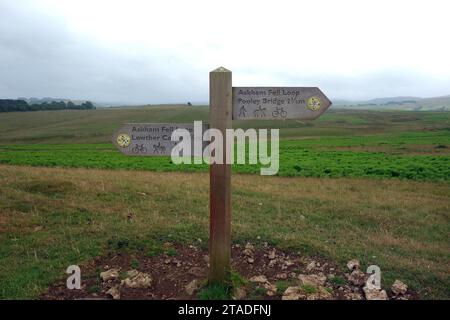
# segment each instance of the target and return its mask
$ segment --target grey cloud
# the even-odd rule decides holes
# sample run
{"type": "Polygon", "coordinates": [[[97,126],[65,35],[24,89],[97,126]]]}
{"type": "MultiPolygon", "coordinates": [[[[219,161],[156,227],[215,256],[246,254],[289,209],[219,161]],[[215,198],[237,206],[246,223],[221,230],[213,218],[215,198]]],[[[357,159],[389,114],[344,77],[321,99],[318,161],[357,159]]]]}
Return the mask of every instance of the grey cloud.
{"type": "MultiPolygon", "coordinates": [[[[72,32],[62,17],[37,10],[25,2],[13,1],[1,1],[0,8],[0,98],[33,97],[41,97],[45,96],[78,99],[87,99],[103,102],[146,103],[164,103],[208,100],[208,70],[202,70],[195,61],[187,61],[176,52],[169,52],[155,48],[151,52],[137,48],[108,48],[96,43],[91,39],[72,32]]],[[[255,79],[277,79],[285,85],[319,86],[330,98],[357,99],[403,95],[426,96],[450,94],[450,76],[440,79],[416,72],[400,69],[381,70],[375,73],[355,76],[329,75],[299,75],[281,70],[260,70],[253,68],[234,69],[234,79],[245,76],[255,79]]]]}

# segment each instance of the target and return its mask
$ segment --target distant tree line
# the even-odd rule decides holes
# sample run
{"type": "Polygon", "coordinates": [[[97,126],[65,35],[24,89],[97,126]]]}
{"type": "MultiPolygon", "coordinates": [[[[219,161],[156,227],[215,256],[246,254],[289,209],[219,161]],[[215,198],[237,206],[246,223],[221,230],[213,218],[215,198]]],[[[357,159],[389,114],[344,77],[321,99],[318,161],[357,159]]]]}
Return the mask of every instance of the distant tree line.
{"type": "Polygon", "coordinates": [[[61,101],[57,101],[45,102],[37,104],[28,104],[27,101],[18,99],[0,99],[0,112],[11,112],[18,111],[22,112],[27,111],[53,110],[66,110],[64,109],[73,110],[84,110],[95,109],[95,106],[89,101],[84,102],[78,105],[70,101],[66,103],[67,102],[61,101]]]}

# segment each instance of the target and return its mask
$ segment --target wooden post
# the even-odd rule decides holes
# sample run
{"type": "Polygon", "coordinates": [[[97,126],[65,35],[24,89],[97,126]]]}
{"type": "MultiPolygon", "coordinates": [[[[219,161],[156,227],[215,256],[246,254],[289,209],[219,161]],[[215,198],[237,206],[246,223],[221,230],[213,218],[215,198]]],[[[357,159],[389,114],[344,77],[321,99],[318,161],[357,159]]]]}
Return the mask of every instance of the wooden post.
{"type": "Polygon", "coordinates": [[[232,72],[220,66],[220,68],[210,72],[210,113],[209,117],[210,127],[220,130],[223,136],[223,164],[210,164],[210,171],[210,262],[209,283],[223,283],[229,279],[231,252],[231,165],[225,163],[227,150],[226,149],[226,129],[232,128],[232,72]]]}

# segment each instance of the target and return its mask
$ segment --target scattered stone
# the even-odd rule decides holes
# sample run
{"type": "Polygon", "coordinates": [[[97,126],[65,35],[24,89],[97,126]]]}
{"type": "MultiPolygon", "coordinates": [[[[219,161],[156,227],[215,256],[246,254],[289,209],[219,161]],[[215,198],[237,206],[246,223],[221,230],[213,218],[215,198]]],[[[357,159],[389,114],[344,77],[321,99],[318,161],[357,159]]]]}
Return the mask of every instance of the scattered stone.
{"type": "Polygon", "coordinates": [[[126,279],[122,280],[121,284],[126,286],[130,288],[149,288],[151,285],[153,280],[151,276],[149,274],[137,271],[138,270],[131,270],[127,272],[127,276],[128,276],[126,279]]]}
{"type": "Polygon", "coordinates": [[[254,276],[249,279],[250,282],[259,283],[268,283],[268,281],[267,277],[263,275],[258,275],[260,276],[254,276]]]}
{"type": "Polygon", "coordinates": [[[265,289],[267,289],[266,293],[268,296],[272,296],[276,295],[277,289],[276,285],[268,283],[265,283],[264,286],[265,289]]]}
{"type": "Polygon", "coordinates": [[[276,250],[274,249],[270,251],[269,250],[268,257],[271,261],[272,260],[276,258],[276,250]]]}
{"type": "Polygon", "coordinates": [[[316,275],[314,274],[310,275],[300,274],[298,277],[299,280],[301,285],[306,285],[318,287],[324,285],[326,280],[326,276],[322,275],[316,275]]]}
{"type": "Polygon", "coordinates": [[[188,271],[188,273],[197,277],[201,277],[205,275],[205,270],[200,267],[195,266],[191,268],[188,271]]]}
{"type": "Polygon", "coordinates": [[[302,292],[298,286],[294,286],[292,287],[288,287],[284,292],[282,296],[282,300],[296,300],[305,299],[306,297],[304,293],[302,292]]]}
{"type": "Polygon", "coordinates": [[[344,298],[347,300],[362,300],[363,298],[363,296],[359,293],[353,292],[349,292],[351,293],[346,293],[344,294],[344,298]]]}
{"type": "Polygon", "coordinates": [[[115,286],[111,288],[105,294],[115,300],[119,300],[121,295],[120,296],[120,291],[118,287],[119,286],[115,286]]]}
{"type": "Polygon", "coordinates": [[[185,289],[188,295],[191,296],[195,293],[194,292],[200,288],[200,281],[196,279],[195,279],[190,282],[190,283],[185,286],[185,289]]]}
{"type": "Polygon", "coordinates": [[[350,275],[347,275],[347,279],[349,282],[351,284],[355,286],[362,286],[365,284],[366,278],[366,274],[360,270],[359,269],[355,269],[350,275]]]}
{"type": "Polygon", "coordinates": [[[294,262],[292,260],[288,259],[284,262],[284,266],[288,267],[294,265],[294,262]]]}
{"type": "Polygon", "coordinates": [[[306,267],[306,271],[310,272],[310,271],[314,270],[316,266],[316,262],[314,261],[312,261],[308,263],[306,267]]]}
{"type": "Polygon", "coordinates": [[[100,278],[101,276],[102,281],[106,282],[108,281],[117,279],[119,276],[119,269],[115,269],[113,268],[106,271],[100,273],[100,278]]]}
{"type": "Polygon", "coordinates": [[[253,257],[254,251],[254,246],[252,244],[248,243],[245,246],[244,250],[243,251],[244,255],[248,257],[253,257]]]}
{"type": "Polygon", "coordinates": [[[288,274],[286,273],[279,273],[277,274],[276,274],[275,278],[280,279],[282,279],[283,280],[288,278],[288,274]]]}
{"type": "Polygon", "coordinates": [[[388,298],[387,294],[385,290],[380,290],[380,289],[364,287],[363,289],[365,296],[367,300],[388,300],[388,298]]]}
{"type": "Polygon", "coordinates": [[[254,262],[254,258],[249,257],[247,260],[247,261],[249,264],[253,264],[254,262]]]}
{"type": "Polygon", "coordinates": [[[245,246],[245,250],[246,249],[253,251],[254,251],[254,247],[251,243],[247,243],[245,246]]]}
{"type": "Polygon", "coordinates": [[[404,295],[407,291],[408,288],[406,284],[399,280],[395,280],[391,288],[392,292],[396,295],[404,295]]]}
{"type": "Polygon", "coordinates": [[[245,289],[241,287],[239,287],[237,288],[234,289],[233,297],[232,295],[233,300],[242,300],[246,298],[247,294],[247,293],[245,289]]]}
{"type": "Polygon", "coordinates": [[[210,255],[205,255],[203,258],[203,260],[207,263],[209,263],[209,259],[210,261],[209,256],[210,255]]]}
{"type": "Polygon", "coordinates": [[[322,286],[317,287],[317,288],[316,292],[312,293],[307,293],[306,295],[306,299],[309,300],[331,300],[333,297],[333,295],[326,289],[322,286]]]}
{"type": "Polygon", "coordinates": [[[348,260],[347,266],[350,271],[357,270],[355,269],[360,269],[360,264],[358,260],[354,259],[353,259],[349,261],[348,260]]]}
{"type": "Polygon", "coordinates": [[[272,259],[274,260],[270,260],[268,264],[268,267],[272,268],[273,267],[276,265],[277,261],[276,259],[272,259]]]}

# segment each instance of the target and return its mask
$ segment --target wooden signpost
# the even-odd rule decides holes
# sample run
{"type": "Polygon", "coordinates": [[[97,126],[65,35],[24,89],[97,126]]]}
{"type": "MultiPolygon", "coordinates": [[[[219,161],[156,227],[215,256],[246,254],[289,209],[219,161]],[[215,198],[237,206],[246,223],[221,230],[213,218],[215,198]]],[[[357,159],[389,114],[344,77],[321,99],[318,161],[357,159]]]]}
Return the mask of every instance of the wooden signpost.
{"type": "MultiPolygon", "coordinates": [[[[231,164],[226,163],[226,155],[231,151],[226,149],[226,130],[232,128],[232,120],[281,120],[292,119],[307,120],[316,119],[331,106],[331,101],[316,87],[232,87],[232,72],[222,67],[210,72],[210,102],[209,127],[217,129],[223,134],[223,164],[210,164],[210,262],[209,283],[222,282],[229,280],[231,253],[231,164]]],[[[193,133],[193,124],[186,124],[138,123],[136,124],[126,124],[113,135],[113,142],[123,154],[137,156],[155,156],[170,155],[171,151],[178,142],[171,140],[171,133],[178,128],[183,128],[193,133]]],[[[203,130],[207,129],[209,125],[204,125],[203,130]]],[[[195,156],[203,155],[191,153],[195,156]]]]}

